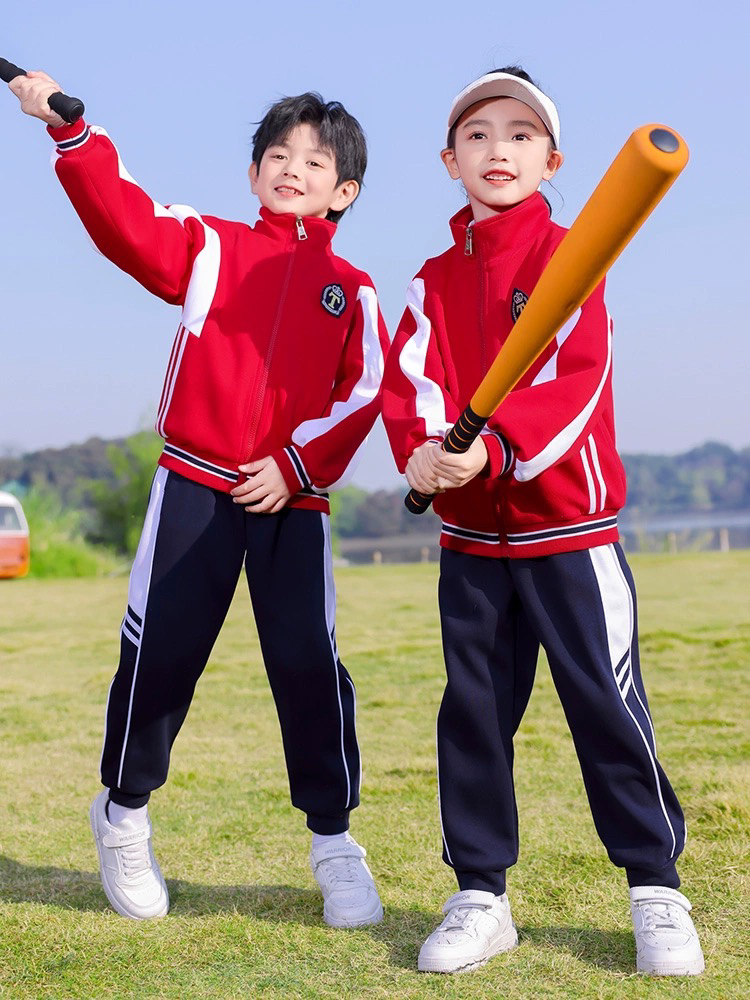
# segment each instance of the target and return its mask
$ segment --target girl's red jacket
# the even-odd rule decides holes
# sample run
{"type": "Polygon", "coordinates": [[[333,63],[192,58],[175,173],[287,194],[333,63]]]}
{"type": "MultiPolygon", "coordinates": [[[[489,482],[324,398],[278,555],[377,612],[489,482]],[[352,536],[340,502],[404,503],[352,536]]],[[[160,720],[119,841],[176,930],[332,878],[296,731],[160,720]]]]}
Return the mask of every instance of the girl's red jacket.
{"type": "MultiPolygon", "coordinates": [[[[483,435],[490,459],[484,472],[462,488],[448,490],[435,499],[435,509],[442,519],[441,544],[446,548],[489,557],[528,557],[587,548],[617,540],[617,513],[625,501],[625,474],[615,446],[612,394],[612,324],[603,300],[603,281],[563,328],[490,419],[483,435]]],[[[428,260],[408,289],[407,307],[391,348],[383,384],[383,417],[397,463],[402,472],[414,449],[429,439],[442,439],[461,413],[502,346],[565,230],[551,222],[545,201],[538,192],[510,210],[474,224],[468,206],[450,221],[455,244],[441,256],[428,260]]]]}
{"type": "Polygon", "coordinates": [[[162,206],[145,193],[127,171],[105,130],[81,122],[49,130],[57,145],[55,171],[98,250],[154,294],[182,308],[181,320],[170,356],[155,427],[166,443],[158,464],[225,493],[244,479],[237,465],[271,455],[277,462],[293,496],[288,505],[328,511],[327,490],[344,485],[354,470],[356,456],[380,410],[380,389],[388,340],[370,277],[332,253],[331,242],[336,226],[326,220],[275,214],[263,209],[255,226],[201,215],[185,205],[162,206]]]}

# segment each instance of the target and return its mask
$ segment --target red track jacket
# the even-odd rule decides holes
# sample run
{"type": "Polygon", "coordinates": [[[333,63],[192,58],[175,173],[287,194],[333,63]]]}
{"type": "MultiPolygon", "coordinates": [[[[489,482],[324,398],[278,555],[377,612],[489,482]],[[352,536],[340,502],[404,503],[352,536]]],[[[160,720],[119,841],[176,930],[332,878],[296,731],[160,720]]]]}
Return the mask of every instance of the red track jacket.
{"type": "Polygon", "coordinates": [[[356,455],[380,410],[380,388],[388,339],[370,277],[332,253],[331,241],[337,226],[325,220],[275,214],[263,209],[255,226],[200,215],[187,205],[165,207],[153,201],[129,175],[105,130],[81,122],[48,131],[57,142],[56,173],[93,241],[102,253],[159,297],[182,308],[181,320],[170,356],[155,427],[166,443],[159,464],[205,485],[227,493],[244,478],[238,464],[270,455],[276,460],[293,495],[288,505],[328,511],[327,489],[343,486],[354,470],[356,455]]]}
{"type": "MultiPolygon", "coordinates": [[[[528,557],[587,548],[617,540],[616,514],[625,502],[625,475],[616,450],[611,386],[612,324],[603,301],[603,281],[537,360],[491,418],[483,434],[490,460],[484,472],[465,486],[438,495],[434,505],[443,522],[441,544],[447,548],[490,557],[528,557]]],[[[428,260],[409,287],[406,309],[391,349],[383,385],[383,417],[397,463],[402,472],[414,449],[429,439],[442,439],[464,409],[510,331],[565,230],[551,222],[543,196],[535,194],[514,208],[473,225],[468,206],[450,220],[455,245],[438,257],[428,260]]]]}

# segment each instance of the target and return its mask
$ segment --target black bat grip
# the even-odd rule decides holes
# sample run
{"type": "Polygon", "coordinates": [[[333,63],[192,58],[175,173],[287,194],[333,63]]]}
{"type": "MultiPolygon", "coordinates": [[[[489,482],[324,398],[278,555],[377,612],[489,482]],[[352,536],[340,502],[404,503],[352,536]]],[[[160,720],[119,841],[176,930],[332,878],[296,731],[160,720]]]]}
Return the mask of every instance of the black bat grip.
{"type": "Polygon", "coordinates": [[[70,124],[75,124],[83,115],[85,108],[83,103],[80,99],[69,96],[63,93],[58,92],[51,95],[48,100],[49,107],[70,124]]]}
{"type": "MultiPolygon", "coordinates": [[[[62,93],[58,92],[51,95],[48,100],[49,107],[63,118],[68,124],[73,124],[81,118],[85,110],[83,102],[77,98],[70,97],[62,93]]],[[[26,71],[4,59],[0,57],[0,77],[4,82],[9,83],[18,76],[26,75],[26,71]]]]}
{"type": "Polygon", "coordinates": [[[4,82],[8,83],[19,75],[26,75],[26,71],[0,57],[0,77],[4,82]]]}
{"type": "Polygon", "coordinates": [[[405,496],[404,503],[410,513],[417,515],[424,513],[431,505],[435,495],[423,494],[413,489],[405,496]]]}
{"type": "MultiPolygon", "coordinates": [[[[486,424],[488,417],[483,417],[474,412],[469,404],[451,429],[445,439],[442,446],[446,452],[460,454],[468,451],[474,441],[478,436],[486,424]]],[[[435,495],[424,494],[412,489],[405,498],[404,503],[408,511],[417,515],[424,513],[431,505],[435,495]]]]}

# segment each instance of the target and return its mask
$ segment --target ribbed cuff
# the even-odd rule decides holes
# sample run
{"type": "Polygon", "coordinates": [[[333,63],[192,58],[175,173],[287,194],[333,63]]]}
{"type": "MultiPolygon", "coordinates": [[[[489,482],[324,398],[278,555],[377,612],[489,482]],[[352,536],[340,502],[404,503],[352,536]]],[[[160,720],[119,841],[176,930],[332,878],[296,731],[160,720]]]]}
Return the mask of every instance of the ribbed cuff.
{"type": "Polygon", "coordinates": [[[311,814],[307,814],[307,827],[314,833],[330,836],[340,834],[346,832],[349,828],[349,813],[348,811],[334,817],[311,814]]]}
{"type": "Polygon", "coordinates": [[[644,886],[662,886],[674,889],[678,889],[681,883],[675,864],[671,864],[662,869],[656,870],[650,870],[631,868],[626,868],[626,873],[629,887],[644,886]]]}
{"type": "Polygon", "coordinates": [[[47,131],[56,143],[59,152],[64,153],[81,147],[89,140],[91,135],[89,127],[83,119],[80,119],[72,125],[66,124],[59,127],[47,126],[47,131]]]}
{"type": "Polygon", "coordinates": [[[497,871],[479,872],[459,871],[455,872],[459,887],[462,891],[469,890],[476,890],[489,891],[496,895],[502,895],[506,889],[506,869],[497,871]]]}
{"type": "Polygon", "coordinates": [[[514,453],[508,441],[503,435],[494,431],[486,430],[480,433],[487,449],[488,462],[481,474],[486,478],[495,478],[507,474],[513,466],[515,459],[514,453]]]}
{"type": "Polygon", "coordinates": [[[275,460],[292,495],[294,495],[303,489],[311,489],[311,483],[298,452],[292,444],[272,453],[271,457],[275,460]]]}
{"type": "Polygon", "coordinates": [[[111,801],[126,808],[138,808],[147,804],[150,798],[150,792],[134,795],[120,791],[116,789],[110,789],[108,798],[111,801]]]}

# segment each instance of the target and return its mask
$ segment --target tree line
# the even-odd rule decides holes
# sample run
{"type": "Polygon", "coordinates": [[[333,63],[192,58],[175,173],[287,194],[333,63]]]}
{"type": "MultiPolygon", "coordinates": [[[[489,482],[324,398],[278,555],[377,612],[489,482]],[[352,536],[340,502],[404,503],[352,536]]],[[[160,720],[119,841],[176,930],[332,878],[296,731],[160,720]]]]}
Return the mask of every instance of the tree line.
{"type": "MultiPolygon", "coordinates": [[[[62,449],[47,449],[16,457],[0,458],[0,488],[9,488],[22,496],[31,492],[54,496],[63,511],[78,511],[81,536],[93,543],[126,555],[133,552],[139,536],[151,478],[162,443],[153,432],[142,432],[125,439],[107,441],[97,438],[62,449]]],[[[634,516],[750,510],[750,448],[735,450],[723,444],[711,442],[674,456],[633,454],[623,455],[628,478],[628,512],[634,516]]],[[[371,538],[437,531],[437,521],[433,514],[415,519],[403,506],[403,490],[379,490],[371,493],[353,486],[332,495],[333,528],[340,538],[371,538]]]]}

